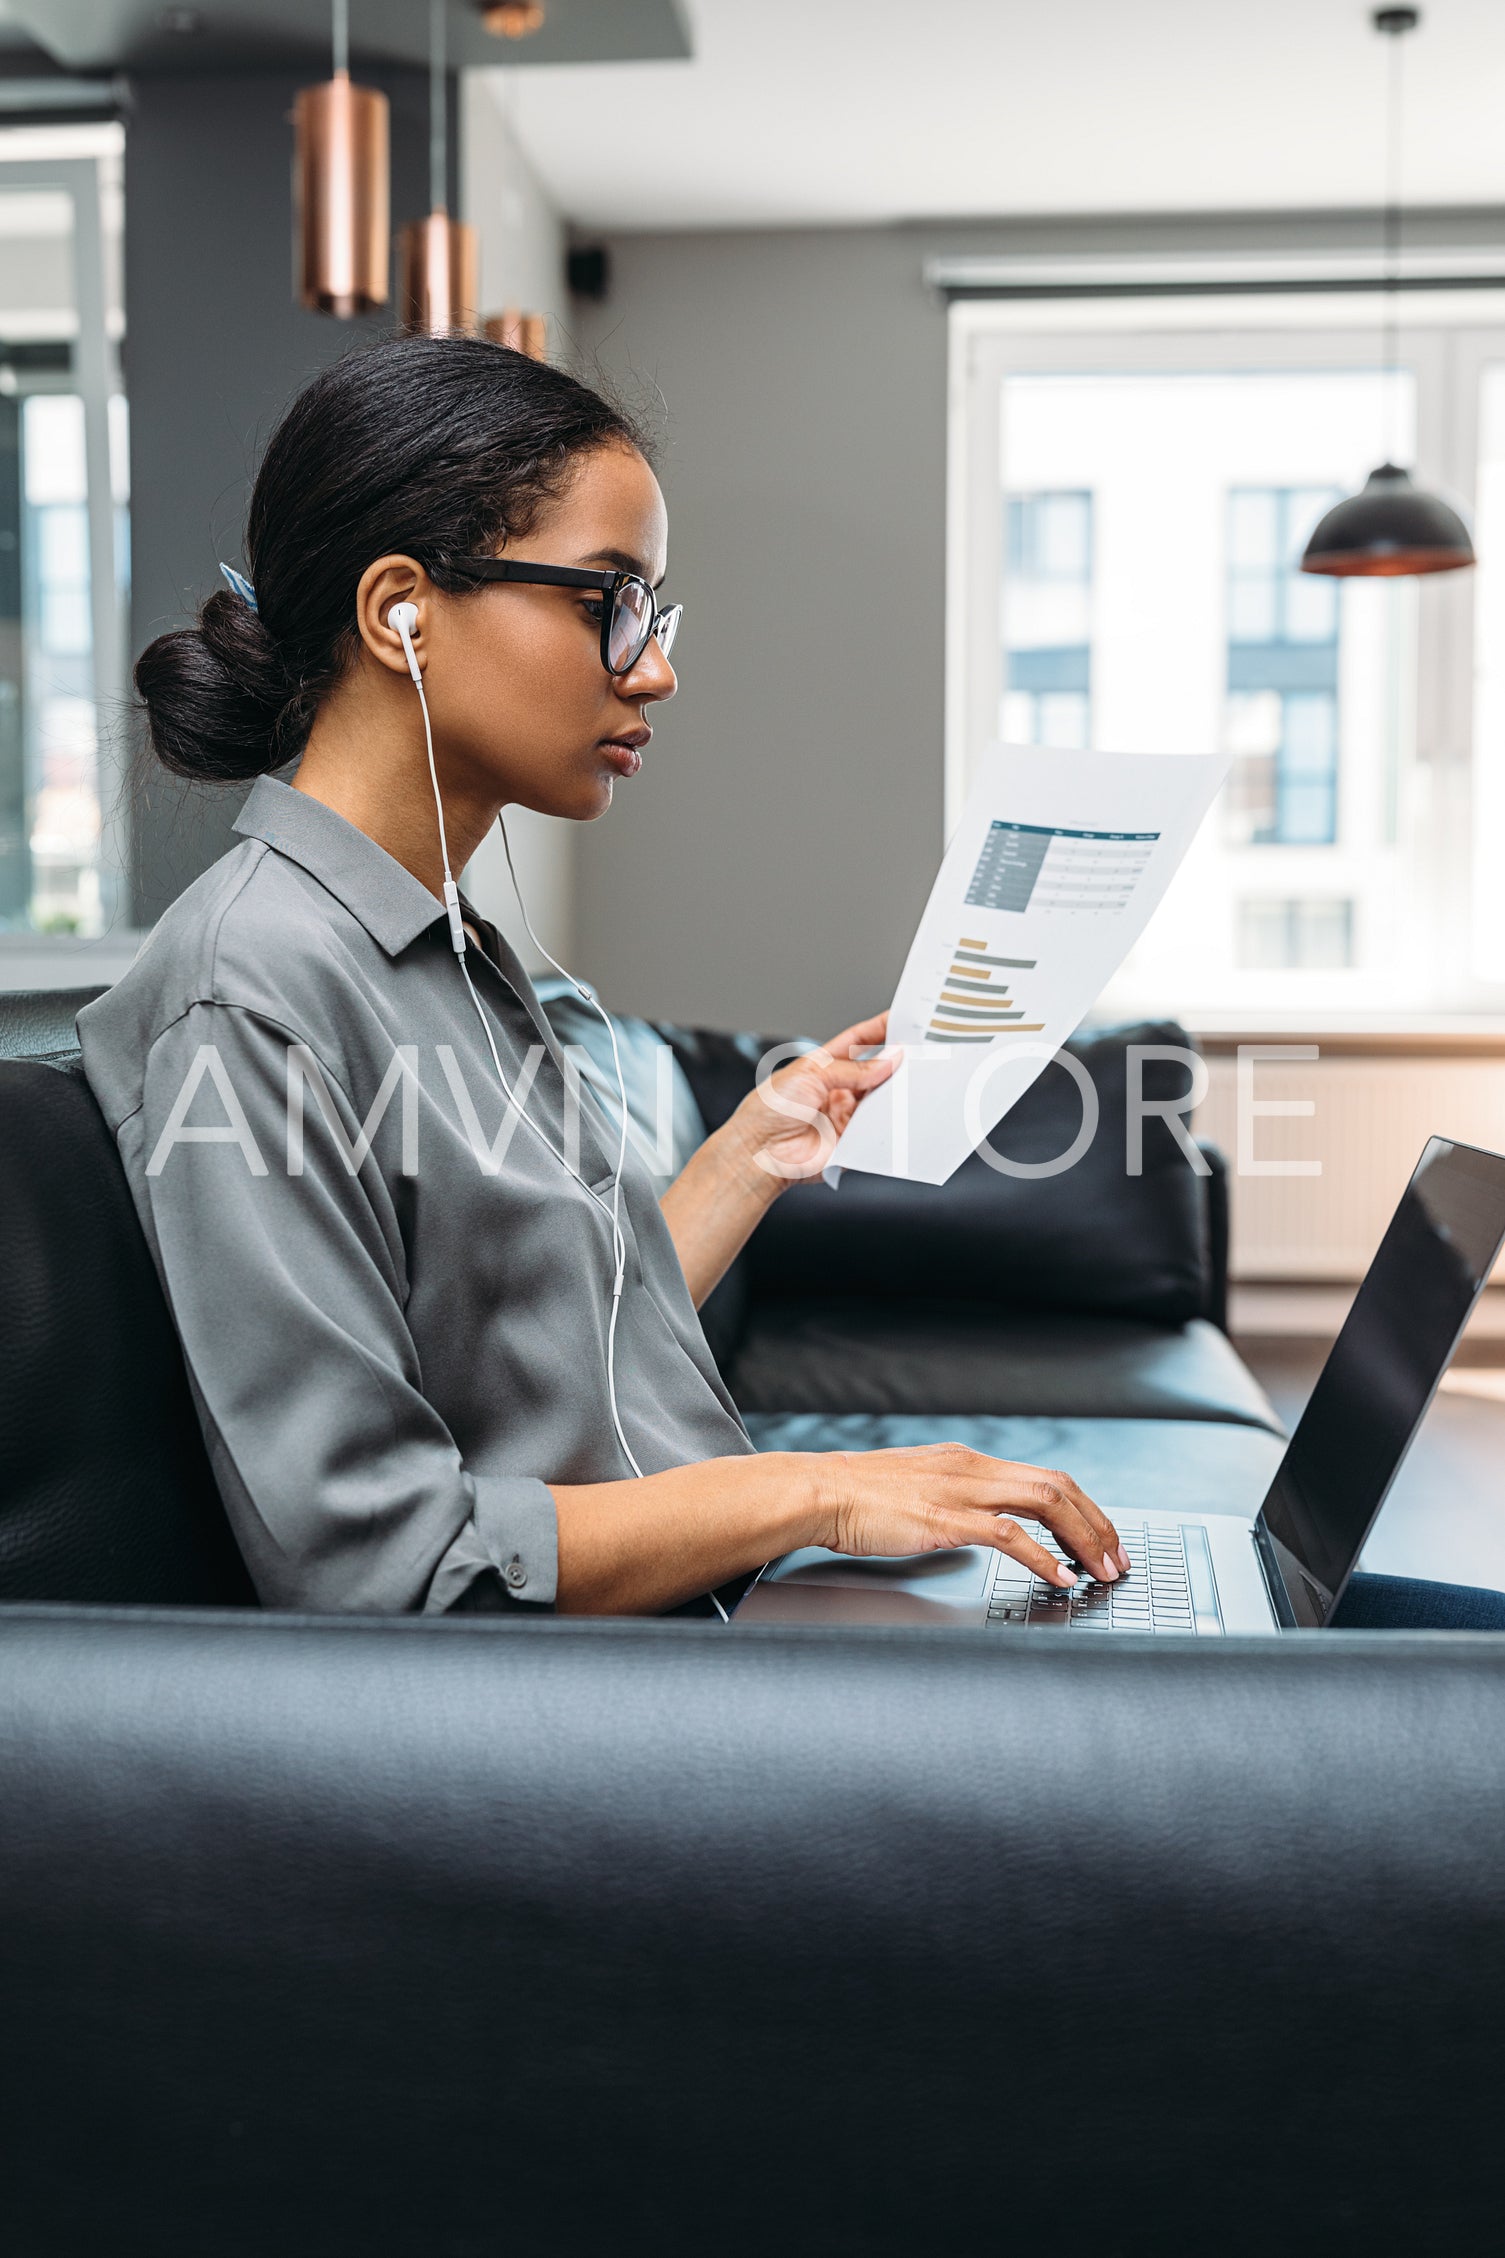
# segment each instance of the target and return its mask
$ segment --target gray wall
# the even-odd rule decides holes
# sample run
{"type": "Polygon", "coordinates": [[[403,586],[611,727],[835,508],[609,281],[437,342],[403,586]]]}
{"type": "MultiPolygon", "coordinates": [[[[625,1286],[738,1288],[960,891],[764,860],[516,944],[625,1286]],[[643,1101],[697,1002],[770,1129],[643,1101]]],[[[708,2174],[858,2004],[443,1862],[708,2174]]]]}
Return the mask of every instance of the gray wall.
{"type": "MultiPolygon", "coordinates": [[[[671,515],[669,592],[686,600],[679,697],[663,712],[643,773],[580,843],[576,919],[580,967],[616,1005],[713,1023],[826,1033],[888,1001],[942,846],[946,316],[921,279],[925,257],[950,252],[1221,251],[1375,247],[1376,215],[1360,213],[907,226],[878,229],[617,237],[611,300],[582,324],[584,342],[629,401],[662,420],[661,469],[671,515]]],[[[1494,210],[1414,214],[1407,241],[1498,246],[1505,216],[1494,210]]]]}
{"type": "MultiPolygon", "coordinates": [[[[218,582],[217,560],[238,561],[245,504],[260,447],[282,409],[308,377],[355,344],[391,330],[390,312],[356,323],[304,313],[292,300],[289,119],[294,93],[309,74],[242,73],[231,76],[144,76],[136,81],[126,137],[126,382],[131,405],[132,537],[131,656],[156,634],[181,623],[218,582]]],[[[244,785],[216,793],[178,785],[137,754],[133,797],[132,922],[148,925],[187,883],[232,843],[228,825],[245,795],[244,785]]],[[[420,216],[428,205],[426,80],[420,73],[361,71],[362,81],[382,85],[392,101],[392,206],[394,221],[420,216]]]]}
{"type": "Polygon", "coordinates": [[[579,966],[614,1004],[711,1023],[827,1033],[887,1002],[941,847],[946,320],[923,283],[914,243],[896,230],[626,238],[613,243],[613,293],[587,340],[629,404],[662,422],[661,473],[670,508],[669,594],[686,602],[679,696],[661,712],[643,770],[581,842],[575,911],[579,966]]]}

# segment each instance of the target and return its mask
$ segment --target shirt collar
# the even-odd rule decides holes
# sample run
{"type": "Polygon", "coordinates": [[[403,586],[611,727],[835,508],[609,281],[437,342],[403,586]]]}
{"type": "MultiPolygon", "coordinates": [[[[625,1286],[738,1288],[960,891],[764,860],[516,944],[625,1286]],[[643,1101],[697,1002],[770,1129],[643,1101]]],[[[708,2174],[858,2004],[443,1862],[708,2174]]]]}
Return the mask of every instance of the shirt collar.
{"type": "Polygon", "coordinates": [[[443,906],[427,888],[365,833],[321,801],[269,776],[258,777],[233,827],[236,832],[259,839],[310,874],[354,915],[388,955],[395,958],[419,935],[444,916],[443,906]]]}

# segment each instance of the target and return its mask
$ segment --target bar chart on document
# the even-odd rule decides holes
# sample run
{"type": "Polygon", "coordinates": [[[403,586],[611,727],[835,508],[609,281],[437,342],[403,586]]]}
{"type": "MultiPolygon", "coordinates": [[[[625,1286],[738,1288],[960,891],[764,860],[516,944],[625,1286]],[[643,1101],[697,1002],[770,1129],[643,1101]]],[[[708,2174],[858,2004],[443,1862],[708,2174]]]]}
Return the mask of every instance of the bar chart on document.
{"type": "Polygon", "coordinates": [[[973,930],[960,932],[953,946],[941,950],[949,961],[936,969],[934,1006],[924,1024],[925,1042],[974,1048],[1004,1037],[1042,1034],[1047,1023],[1031,1014],[1028,975],[1038,968],[1037,958],[1001,953],[1009,934],[1002,919],[981,913],[1000,912],[1007,919],[1032,911],[1041,918],[1117,918],[1128,908],[1160,835],[1052,827],[992,819],[963,898],[973,930]]]}
{"type": "Polygon", "coordinates": [[[894,1076],[860,1105],[827,1162],[828,1181],[850,1167],[941,1184],[1017,1102],[1076,1028],[1133,946],[1194,838],[1229,765],[1224,755],[1070,753],[991,745],[979,756],[973,785],[914,938],[890,1008],[889,1040],[905,1054],[894,1076]]]}

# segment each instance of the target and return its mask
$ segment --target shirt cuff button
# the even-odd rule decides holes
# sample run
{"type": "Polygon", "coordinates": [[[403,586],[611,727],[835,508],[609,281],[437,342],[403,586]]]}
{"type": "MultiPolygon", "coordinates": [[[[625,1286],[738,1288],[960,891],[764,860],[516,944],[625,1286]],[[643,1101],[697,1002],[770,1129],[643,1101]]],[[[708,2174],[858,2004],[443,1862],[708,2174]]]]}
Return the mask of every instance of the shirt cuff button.
{"type": "Polygon", "coordinates": [[[519,1591],[526,1586],[528,1579],[527,1572],[519,1557],[515,1556],[504,1569],[505,1580],[510,1590],[519,1591]]]}

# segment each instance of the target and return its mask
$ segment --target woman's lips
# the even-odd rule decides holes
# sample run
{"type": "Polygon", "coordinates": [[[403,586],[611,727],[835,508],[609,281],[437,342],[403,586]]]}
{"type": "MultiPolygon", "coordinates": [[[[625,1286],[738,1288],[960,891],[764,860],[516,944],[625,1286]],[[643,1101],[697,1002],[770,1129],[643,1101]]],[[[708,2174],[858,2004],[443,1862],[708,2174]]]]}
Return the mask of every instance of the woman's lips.
{"type": "Polygon", "coordinates": [[[603,740],[600,748],[608,764],[625,778],[635,776],[642,767],[642,756],[638,742],[622,739],[603,740]]]}

